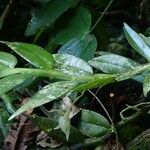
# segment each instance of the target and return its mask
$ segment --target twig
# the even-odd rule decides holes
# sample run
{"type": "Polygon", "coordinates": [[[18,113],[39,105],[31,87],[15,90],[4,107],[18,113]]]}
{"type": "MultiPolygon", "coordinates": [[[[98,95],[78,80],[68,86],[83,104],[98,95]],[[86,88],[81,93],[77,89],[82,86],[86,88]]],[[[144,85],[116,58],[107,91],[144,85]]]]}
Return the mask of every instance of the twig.
{"type": "Polygon", "coordinates": [[[5,8],[0,18],[0,28],[1,28],[5,19],[9,13],[11,5],[12,5],[12,0],[10,0],[6,7],[5,8]]]}
{"type": "Polygon", "coordinates": [[[105,107],[100,100],[92,91],[88,90],[89,93],[95,97],[95,98],[99,103],[105,112],[109,119],[112,124],[113,124],[113,121],[110,116],[108,112],[105,107]]]}
{"type": "Polygon", "coordinates": [[[109,4],[107,6],[101,15],[93,26],[89,32],[90,33],[94,30],[103,17],[111,5],[113,1],[114,0],[110,0],[109,4]]]}

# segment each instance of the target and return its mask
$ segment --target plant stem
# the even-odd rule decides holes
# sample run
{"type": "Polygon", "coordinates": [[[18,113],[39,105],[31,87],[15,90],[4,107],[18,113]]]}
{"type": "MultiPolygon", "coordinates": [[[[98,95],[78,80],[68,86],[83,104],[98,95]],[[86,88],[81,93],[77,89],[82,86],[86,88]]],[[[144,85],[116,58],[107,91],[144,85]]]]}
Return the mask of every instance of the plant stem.
{"type": "Polygon", "coordinates": [[[40,37],[43,32],[45,29],[45,27],[44,27],[40,29],[38,33],[37,31],[37,35],[36,33],[35,37],[33,41],[33,44],[35,44],[40,37]]]}
{"type": "Polygon", "coordinates": [[[114,0],[110,0],[109,4],[107,6],[101,15],[93,26],[89,32],[90,33],[94,30],[103,17],[111,5],[113,1],[114,0]]]}

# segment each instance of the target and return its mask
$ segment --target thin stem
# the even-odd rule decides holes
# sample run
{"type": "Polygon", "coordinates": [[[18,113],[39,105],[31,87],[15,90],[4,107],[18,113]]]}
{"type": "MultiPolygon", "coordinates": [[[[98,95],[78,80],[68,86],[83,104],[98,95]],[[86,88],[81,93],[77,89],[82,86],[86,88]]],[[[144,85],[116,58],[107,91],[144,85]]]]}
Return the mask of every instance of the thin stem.
{"type": "Polygon", "coordinates": [[[107,6],[101,15],[93,26],[89,32],[90,33],[94,30],[103,17],[111,5],[113,1],[114,0],[110,0],[109,4],[107,6]]]}
{"type": "Polygon", "coordinates": [[[12,0],[10,0],[6,7],[5,8],[0,18],[0,28],[1,28],[5,19],[10,11],[10,8],[12,4],[12,0]]]}
{"type": "Polygon", "coordinates": [[[88,90],[89,93],[95,97],[95,98],[99,103],[105,112],[109,119],[112,124],[113,124],[113,121],[110,116],[108,112],[105,107],[100,100],[92,91],[88,90]]]}
{"type": "Polygon", "coordinates": [[[44,32],[45,28],[46,27],[44,27],[40,29],[38,33],[37,31],[37,35],[36,33],[35,37],[33,41],[33,44],[35,44],[40,37],[43,32],[44,32]]]}

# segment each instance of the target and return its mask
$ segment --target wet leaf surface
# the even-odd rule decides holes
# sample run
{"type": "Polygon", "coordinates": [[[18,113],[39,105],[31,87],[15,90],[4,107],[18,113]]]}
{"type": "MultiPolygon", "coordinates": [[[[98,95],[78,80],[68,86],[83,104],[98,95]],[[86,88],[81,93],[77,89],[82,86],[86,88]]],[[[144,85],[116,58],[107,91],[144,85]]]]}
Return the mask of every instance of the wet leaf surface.
{"type": "Polygon", "coordinates": [[[7,67],[13,68],[17,63],[17,59],[12,55],[8,53],[4,52],[0,52],[0,69],[7,67]]]}
{"type": "Polygon", "coordinates": [[[49,53],[41,47],[37,46],[37,45],[25,43],[13,42],[1,42],[5,44],[13,50],[22,57],[34,66],[39,68],[43,68],[48,69],[52,68],[53,65],[55,61],[54,60],[51,54],[49,53]]]}
{"type": "Polygon", "coordinates": [[[27,103],[20,107],[10,118],[11,119],[12,119],[22,113],[30,109],[40,106],[44,104],[52,101],[55,100],[60,97],[74,89],[78,84],[77,82],[65,81],[62,81],[58,82],[52,83],[46,86],[41,90],[38,91],[34,96],[29,99],[27,103]],[[42,98],[42,102],[41,100],[42,98]]]}
{"type": "Polygon", "coordinates": [[[61,71],[70,75],[74,75],[78,76],[83,75],[92,75],[93,73],[93,71],[91,67],[88,63],[81,59],[72,55],[64,54],[56,54],[54,55],[53,55],[56,62],[55,69],[61,71]]]}

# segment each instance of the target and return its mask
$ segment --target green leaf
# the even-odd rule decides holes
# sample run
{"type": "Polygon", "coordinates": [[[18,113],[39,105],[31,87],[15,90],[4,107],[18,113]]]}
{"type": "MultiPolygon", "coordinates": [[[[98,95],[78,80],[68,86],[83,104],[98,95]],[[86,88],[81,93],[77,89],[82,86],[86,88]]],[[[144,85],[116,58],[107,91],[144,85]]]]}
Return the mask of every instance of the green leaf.
{"type": "Polygon", "coordinates": [[[150,37],[147,37],[142,34],[139,34],[140,36],[146,44],[150,47],[150,37]]]}
{"type": "Polygon", "coordinates": [[[52,67],[55,62],[51,54],[44,50],[43,48],[33,44],[24,43],[14,42],[6,42],[0,41],[5,44],[13,50],[22,57],[36,67],[41,68],[48,69],[52,68],[52,67]]]}
{"type": "Polygon", "coordinates": [[[11,116],[9,120],[13,119],[13,118],[27,110],[40,106],[44,104],[52,101],[55,100],[60,97],[74,89],[79,83],[75,82],[67,81],[62,81],[58,82],[52,83],[46,86],[39,91],[32,97],[29,99],[27,103],[22,106],[11,116]]]}
{"type": "Polygon", "coordinates": [[[83,109],[82,112],[79,125],[78,126],[80,130],[84,133],[89,136],[96,137],[102,136],[103,135],[109,131],[110,127],[110,126],[107,120],[106,119],[106,118],[99,114],[95,112],[89,110],[83,109]]]}
{"type": "Polygon", "coordinates": [[[53,55],[53,56],[56,62],[55,67],[56,67],[55,69],[64,72],[62,73],[66,73],[70,75],[74,75],[78,76],[83,75],[91,75],[93,74],[93,70],[92,69],[90,65],[89,67],[89,64],[83,60],[77,57],[71,55],[65,54],[57,54],[53,55]]]}
{"type": "Polygon", "coordinates": [[[2,131],[4,137],[8,134],[9,128],[11,124],[8,120],[9,116],[8,112],[7,112],[3,109],[1,109],[0,112],[0,128],[2,131]]]}
{"type": "Polygon", "coordinates": [[[59,121],[59,126],[63,132],[64,132],[66,136],[66,137],[67,142],[69,140],[70,130],[71,126],[70,123],[70,119],[65,115],[60,117],[59,116],[58,123],[59,121]]]}
{"type": "MultiPolygon", "coordinates": [[[[62,141],[66,141],[64,133],[60,130],[62,129],[55,129],[58,125],[58,121],[53,119],[49,117],[49,118],[39,116],[35,116],[31,118],[34,123],[41,129],[46,132],[49,136],[52,136],[56,138],[56,139],[60,139],[62,141]]],[[[71,125],[70,130],[69,142],[79,142],[83,141],[86,136],[80,131],[76,128],[72,126],[71,125]]]]}
{"type": "Polygon", "coordinates": [[[147,96],[147,94],[150,90],[150,75],[147,75],[144,80],[143,89],[143,93],[146,98],[147,96]]]}
{"type": "Polygon", "coordinates": [[[30,77],[29,75],[17,74],[9,76],[8,76],[4,78],[3,77],[0,81],[0,96],[5,93],[9,91],[15,87],[19,84],[21,84],[22,83],[30,77]]]}
{"type": "Polygon", "coordinates": [[[135,67],[132,69],[130,69],[124,73],[120,74],[116,79],[118,81],[126,80],[127,79],[131,78],[136,75],[140,74],[145,71],[149,70],[150,66],[150,63],[149,63],[145,65],[142,65],[135,67]]]}
{"type": "Polygon", "coordinates": [[[91,15],[89,11],[88,10],[88,9],[81,7],[79,7],[74,13],[72,17],[71,15],[71,19],[65,21],[65,24],[64,26],[62,21],[61,27],[64,27],[62,28],[57,30],[57,32],[54,37],[54,40],[59,44],[63,44],[69,41],[74,38],[78,37],[82,37],[83,35],[87,34],[90,28],[91,24],[91,15]]]}
{"type": "MultiPolygon", "coordinates": [[[[95,68],[102,71],[106,73],[112,74],[116,74],[123,73],[129,70],[130,69],[131,69],[140,65],[139,63],[134,61],[130,59],[119,55],[113,54],[104,53],[103,55],[95,58],[89,61],[88,63],[95,68]]],[[[135,76],[131,79],[133,79],[137,81],[142,83],[145,75],[147,74],[142,73],[142,74],[135,76]]]]}
{"type": "Polygon", "coordinates": [[[29,23],[28,24],[27,28],[25,32],[25,35],[28,36],[35,34],[39,29],[50,26],[57,18],[69,8],[72,7],[78,3],[78,0],[50,0],[49,2],[44,5],[40,8],[35,11],[29,23]]]}
{"type": "Polygon", "coordinates": [[[125,23],[124,24],[124,31],[127,39],[131,46],[139,53],[149,61],[150,61],[150,49],[138,34],[134,31],[125,23]]]}
{"type": "Polygon", "coordinates": [[[75,38],[63,45],[58,51],[59,54],[70,54],[80,58],[86,61],[87,61],[93,58],[94,57],[94,53],[97,47],[97,43],[96,39],[94,35],[86,35],[82,37],[75,38]]]}
{"type": "Polygon", "coordinates": [[[0,69],[9,67],[12,68],[17,64],[17,59],[12,55],[8,53],[4,52],[0,52],[0,69]]]}
{"type": "Polygon", "coordinates": [[[102,71],[106,73],[116,74],[117,73],[122,73],[126,71],[127,70],[139,65],[140,64],[130,59],[119,55],[113,54],[104,54],[104,55],[97,57],[87,62],[90,64],[90,65],[97,69],[102,71]]]}

